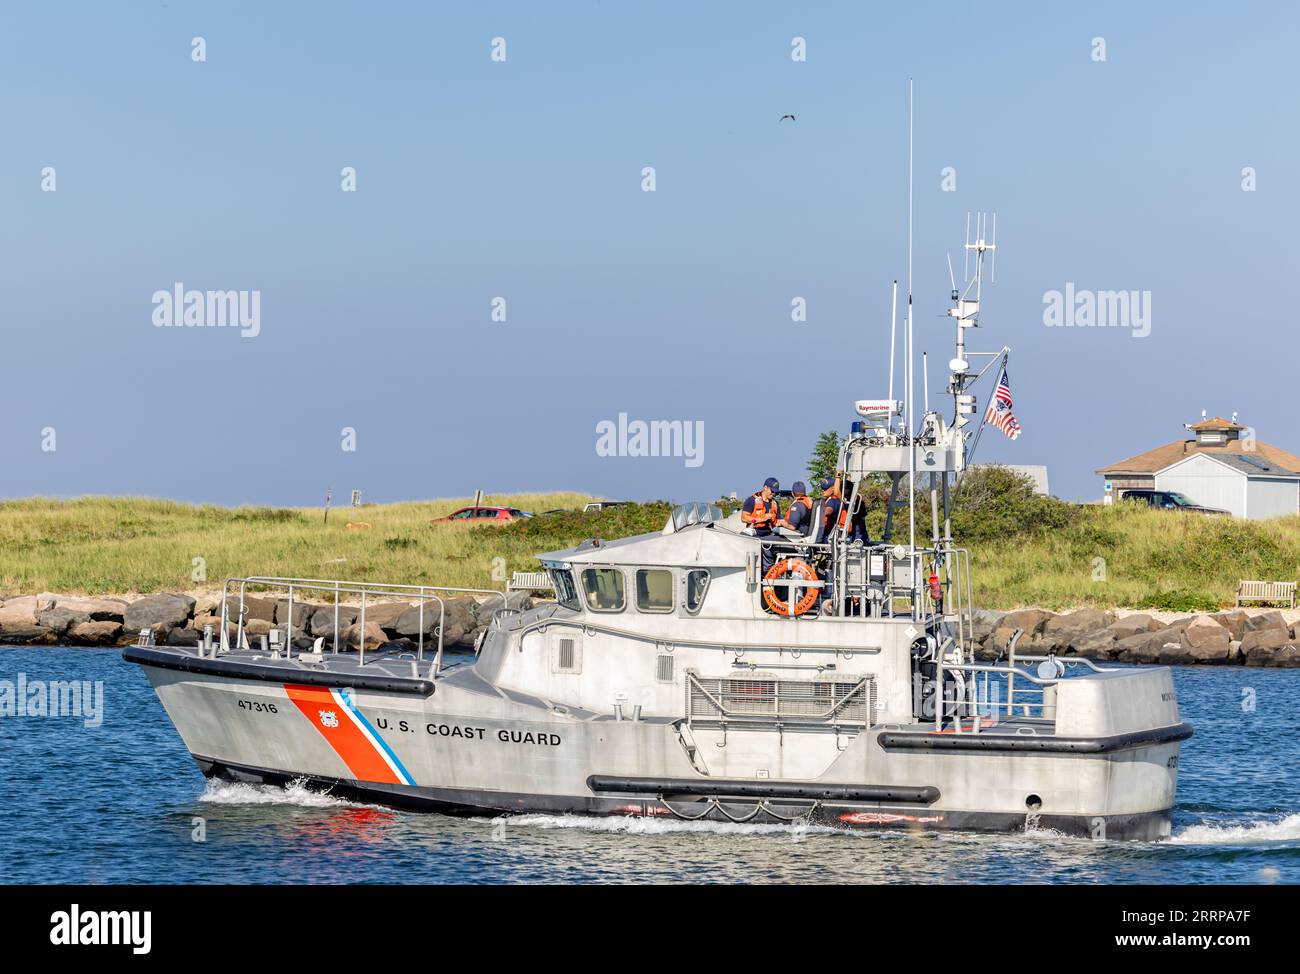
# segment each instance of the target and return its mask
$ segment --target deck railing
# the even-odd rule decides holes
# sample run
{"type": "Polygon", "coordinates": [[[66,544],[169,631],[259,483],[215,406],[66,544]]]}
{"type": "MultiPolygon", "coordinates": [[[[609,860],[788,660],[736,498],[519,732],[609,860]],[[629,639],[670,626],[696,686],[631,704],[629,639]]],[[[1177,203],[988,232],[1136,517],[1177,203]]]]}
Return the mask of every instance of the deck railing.
{"type": "MultiPolygon", "coordinates": [[[[358,665],[365,665],[365,618],[368,600],[371,606],[388,601],[401,601],[418,610],[417,662],[424,662],[426,603],[436,603],[438,614],[436,650],[429,675],[435,676],[440,672],[443,658],[446,609],[445,595],[485,595],[501,599],[503,609],[507,606],[505,593],[497,590],[442,586],[428,586],[300,578],[252,576],[226,579],[222,589],[220,650],[230,652],[230,605],[233,597],[232,586],[238,586],[238,619],[236,623],[235,644],[237,648],[248,648],[246,633],[247,596],[251,586],[259,591],[286,590],[287,596],[284,630],[286,655],[292,655],[295,593],[324,593],[331,597],[334,614],[332,653],[340,652],[340,599],[345,596],[359,598],[358,629],[358,665]]],[[[329,608],[330,603],[308,602],[303,603],[329,608]]]]}
{"type": "Polygon", "coordinates": [[[1068,679],[1073,668],[1082,667],[1099,673],[1113,670],[1080,657],[1059,657],[1055,655],[1018,655],[1015,648],[1024,630],[1015,630],[1009,642],[1009,653],[1006,663],[945,662],[943,648],[937,653],[936,679],[935,730],[941,730],[945,720],[953,720],[953,730],[962,732],[962,718],[972,719],[972,731],[978,731],[980,718],[990,717],[996,721],[1000,716],[1054,722],[1056,717],[1056,687],[1063,680],[1068,679]],[[960,674],[956,692],[948,697],[945,688],[945,674],[960,674]],[[1037,674],[1021,667],[1022,663],[1040,663],[1037,674]],[[1005,684],[1005,700],[1001,692],[1005,684]]]}

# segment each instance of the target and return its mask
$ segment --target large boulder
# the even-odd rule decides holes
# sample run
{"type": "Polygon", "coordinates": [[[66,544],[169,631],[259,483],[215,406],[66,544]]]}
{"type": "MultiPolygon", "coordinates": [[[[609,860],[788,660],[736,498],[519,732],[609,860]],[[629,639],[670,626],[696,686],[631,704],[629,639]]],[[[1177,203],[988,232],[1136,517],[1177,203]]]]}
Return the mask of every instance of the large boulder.
{"type": "Polygon", "coordinates": [[[1266,657],[1261,653],[1259,657],[1255,659],[1247,658],[1247,665],[1292,668],[1300,667],[1300,648],[1293,644],[1288,644],[1274,651],[1266,657]]]}
{"type": "Polygon", "coordinates": [[[142,598],[129,604],[124,614],[124,628],[128,634],[135,635],[147,627],[153,631],[155,640],[161,642],[172,628],[185,627],[196,602],[191,596],[171,593],[160,593],[142,598]]]}
{"type": "Polygon", "coordinates": [[[0,644],[49,645],[58,642],[58,634],[45,627],[34,623],[20,622],[0,622],[0,644]]]}
{"type": "Polygon", "coordinates": [[[89,613],[76,611],[55,606],[57,607],[47,609],[40,613],[37,620],[39,625],[43,626],[60,635],[64,634],[71,624],[90,621],[89,613]]]}
{"type": "MultiPolygon", "coordinates": [[[[335,608],[332,604],[327,606],[317,607],[310,619],[310,627],[311,635],[317,637],[326,637],[329,641],[333,638],[335,631],[335,608]]],[[[339,605],[337,611],[338,623],[340,631],[350,625],[356,620],[359,610],[357,606],[345,605],[339,605]]]]}
{"type": "Polygon", "coordinates": [[[1045,622],[1035,641],[1036,646],[1048,651],[1061,653],[1067,651],[1073,643],[1088,634],[1104,630],[1115,618],[1114,613],[1089,607],[1065,614],[1053,616],[1045,622]]]}
{"type": "MultiPolygon", "coordinates": [[[[983,647],[991,654],[985,658],[1000,658],[1008,655],[1015,628],[1000,625],[984,640],[983,647]]],[[[1026,632],[1020,638],[1016,645],[1017,652],[1026,652],[1032,647],[1034,638],[1026,632]]]]}
{"type": "Polygon", "coordinates": [[[91,621],[111,621],[122,622],[127,604],[126,600],[118,599],[61,595],[44,592],[38,599],[49,598],[52,608],[61,609],[84,615],[91,621]]]}
{"type": "Polygon", "coordinates": [[[1274,629],[1289,630],[1281,611],[1273,610],[1251,616],[1245,624],[1245,632],[1249,633],[1274,629]]]}
{"type": "Polygon", "coordinates": [[[178,627],[173,629],[168,633],[166,644],[170,646],[195,647],[199,644],[200,639],[200,635],[192,629],[178,627]]]}
{"type": "Polygon", "coordinates": [[[1072,637],[1065,648],[1066,654],[1093,660],[1112,660],[1116,651],[1117,636],[1111,629],[1104,628],[1079,634],[1072,637]]]}
{"type": "Polygon", "coordinates": [[[1232,640],[1242,641],[1246,629],[1246,625],[1250,617],[1247,613],[1239,609],[1232,609],[1213,614],[1209,616],[1230,631],[1232,640]]]}
{"type": "Polygon", "coordinates": [[[998,624],[998,629],[1012,630],[1019,628],[1024,630],[1025,638],[1034,636],[1040,632],[1049,620],[1055,617],[1053,613],[1040,609],[1031,608],[1013,611],[1004,615],[998,624]]]}
{"type": "Polygon", "coordinates": [[[1122,662],[1138,664],[1159,662],[1165,643],[1180,643],[1181,630],[1170,628],[1163,628],[1152,632],[1142,632],[1120,637],[1112,646],[1113,658],[1122,662]]]}
{"type": "Polygon", "coordinates": [[[1092,607],[1085,607],[1069,613],[1054,616],[1046,620],[1042,628],[1043,633],[1050,633],[1064,631],[1094,631],[1106,628],[1117,620],[1114,612],[1099,609],[1092,607]]]}
{"type": "Polygon", "coordinates": [[[220,596],[211,593],[197,595],[194,610],[195,616],[204,615],[220,615],[222,600],[220,596]]]}
{"type": "Polygon", "coordinates": [[[1197,661],[1183,644],[1181,638],[1176,642],[1168,642],[1159,647],[1156,651],[1155,659],[1150,661],[1165,665],[1191,665],[1197,661]]]}
{"type": "Polygon", "coordinates": [[[123,631],[123,626],[121,622],[109,620],[93,620],[72,624],[67,631],[66,639],[76,645],[99,646],[111,646],[117,642],[123,631]]]}
{"type": "Polygon", "coordinates": [[[1207,663],[1226,663],[1230,661],[1231,651],[1231,632],[1210,616],[1198,616],[1182,630],[1180,644],[1184,655],[1188,658],[1188,662],[1207,663]]]}
{"type": "MultiPolygon", "coordinates": [[[[366,650],[376,649],[388,642],[389,638],[382,628],[377,624],[367,619],[364,629],[364,646],[366,650]]],[[[354,650],[360,648],[363,630],[360,623],[354,623],[341,632],[341,647],[354,650]]]]}
{"type": "Polygon", "coordinates": [[[381,602],[366,605],[365,618],[367,625],[373,623],[391,634],[395,635],[397,622],[410,607],[410,603],[404,602],[381,602]]]}
{"type": "Polygon", "coordinates": [[[1285,646],[1293,644],[1290,632],[1286,629],[1269,628],[1246,633],[1240,644],[1240,653],[1248,665],[1267,665],[1277,652],[1285,646]]]}
{"type": "MultiPolygon", "coordinates": [[[[201,637],[205,626],[211,626],[214,640],[219,640],[221,631],[221,618],[219,614],[211,615],[196,615],[190,627],[201,637]]],[[[236,624],[231,621],[227,621],[228,638],[233,638],[237,630],[236,624]]]]}
{"type": "MultiPolygon", "coordinates": [[[[476,626],[475,600],[467,595],[446,598],[443,613],[443,641],[444,647],[462,644],[476,626]]],[[[396,635],[410,638],[417,637],[421,631],[419,606],[407,609],[398,619],[393,628],[396,635]]],[[[424,607],[423,628],[426,640],[435,639],[440,616],[438,602],[427,600],[424,607]]]]}
{"type": "MultiPolygon", "coordinates": [[[[15,596],[7,599],[0,606],[0,626],[7,625],[35,625],[37,621],[38,601],[36,596],[15,596]]],[[[39,610],[44,610],[48,605],[43,603],[39,610]]]]}
{"type": "Polygon", "coordinates": [[[999,625],[1005,613],[984,609],[973,609],[971,613],[972,638],[977,642],[983,642],[999,625]]]}
{"type": "MultiPolygon", "coordinates": [[[[292,625],[297,629],[306,630],[315,611],[319,609],[319,605],[295,599],[292,610],[292,625]]],[[[283,628],[289,623],[289,603],[287,598],[276,601],[273,620],[276,625],[283,628]]]]}
{"type": "MultiPolygon", "coordinates": [[[[255,595],[245,595],[244,601],[245,615],[245,620],[258,619],[274,623],[276,599],[255,595]]],[[[237,624],[239,617],[240,600],[237,595],[227,596],[228,617],[237,624]]]]}
{"type": "Polygon", "coordinates": [[[274,626],[271,621],[263,619],[252,619],[246,621],[244,625],[244,633],[245,637],[249,642],[250,646],[256,644],[260,645],[260,637],[269,636],[270,632],[274,626]]]}
{"type": "Polygon", "coordinates": [[[1127,636],[1150,633],[1157,631],[1163,627],[1161,623],[1148,614],[1142,613],[1135,613],[1116,619],[1107,628],[1114,633],[1117,639],[1121,639],[1127,636]]]}

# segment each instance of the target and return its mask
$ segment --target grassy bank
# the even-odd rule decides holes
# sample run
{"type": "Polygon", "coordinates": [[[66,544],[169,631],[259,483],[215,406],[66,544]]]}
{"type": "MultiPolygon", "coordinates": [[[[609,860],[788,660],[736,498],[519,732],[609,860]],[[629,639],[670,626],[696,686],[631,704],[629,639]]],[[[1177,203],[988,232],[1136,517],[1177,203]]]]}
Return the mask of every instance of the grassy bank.
{"type": "Polygon", "coordinates": [[[1065,527],[988,541],[972,552],[972,573],[977,603],[995,609],[1030,605],[1056,609],[1085,605],[1190,611],[1231,606],[1239,579],[1300,581],[1300,516],[1260,522],[1190,515],[1122,505],[1081,508],[1065,527]]]}
{"type": "MultiPolygon", "coordinates": [[[[428,521],[467,503],[457,499],[334,510],[325,526],[320,509],[224,508],[139,499],[86,498],[67,502],[38,499],[0,503],[0,594],[64,593],[117,594],[217,587],[226,576],[268,574],[500,588],[492,578],[494,559],[503,558],[505,571],[534,569],[534,552],[566,547],[594,535],[609,539],[661,528],[668,511],[667,504],[632,505],[589,514],[571,512],[500,526],[429,525],[428,521]],[[195,558],[202,558],[206,581],[192,579],[195,558]],[[369,531],[347,531],[348,519],[369,522],[369,531]]],[[[1184,515],[1135,507],[1080,507],[972,481],[965,503],[954,517],[954,533],[971,547],[975,603],[995,609],[1031,605],[1054,609],[1085,605],[1188,611],[1230,605],[1238,579],[1296,580],[1300,575],[1300,517],[1258,522],[1184,515]]],[[[533,510],[580,507],[586,494],[495,495],[486,501],[533,510]]]]}
{"type": "MultiPolygon", "coordinates": [[[[442,516],[470,502],[464,498],[334,509],[324,525],[322,509],[230,508],[134,498],[86,498],[71,500],[33,499],[0,503],[0,594],[68,593],[105,594],[219,588],[225,577],[257,574],[484,587],[491,581],[492,558],[506,557],[509,570],[523,569],[531,558],[521,539],[513,545],[500,534],[500,528],[428,524],[431,518],[442,516]],[[193,578],[195,558],[201,558],[206,581],[193,578]],[[370,523],[369,530],[348,531],[348,520],[370,523]]],[[[492,495],[483,502],[532,510],[579,506],[592,497],[575,493],[492,495]]]]}

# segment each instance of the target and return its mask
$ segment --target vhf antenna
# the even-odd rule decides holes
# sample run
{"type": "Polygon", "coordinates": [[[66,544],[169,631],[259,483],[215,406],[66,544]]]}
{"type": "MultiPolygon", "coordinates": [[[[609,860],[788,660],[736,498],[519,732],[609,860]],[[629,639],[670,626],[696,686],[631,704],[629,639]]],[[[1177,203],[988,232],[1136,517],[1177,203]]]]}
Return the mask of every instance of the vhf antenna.
{"type": "MultiPolygon", "coordinates": [[[[996,212],[992,216],[991,222],[986,212],[975,213],[974,238],[971,233],[971,212],[967,212],[964,246],[964,290],[959,291],[955,283],[949,258],[952,308],[946,313],[956,321],[955,355],[949,364],[951,373],[948,391],[954,398],[954,425],[959,428],[967,425],[975,411],[975,397],[965,391],[973,381],[965,340],[965,329],[978,327],[985,255],[990,255],[990,279],[993,284],[996,258],[996,212]]],[[[970,353],[984,355],[991,353],[970,353]]]]}

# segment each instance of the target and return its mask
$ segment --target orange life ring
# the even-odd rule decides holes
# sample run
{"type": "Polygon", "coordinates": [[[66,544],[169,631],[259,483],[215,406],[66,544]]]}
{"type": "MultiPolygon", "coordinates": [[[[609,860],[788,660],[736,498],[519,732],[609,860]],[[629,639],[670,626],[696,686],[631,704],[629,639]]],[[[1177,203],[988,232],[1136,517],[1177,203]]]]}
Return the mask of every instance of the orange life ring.
{"type": "MultiPolygon", "coordinates": [[[[815,570],[804,561],[797,559],[783,559],[773,565],[764,578],[769,581],[781,578],[798,576],[810,581],[819,580],[815,570]]],[[[777,596],[773,587],[764,587],[764,599],[767,605],[773,612],[783,616],[791,614],[788,603],[777,596]]],[[[819,589],[812,588],[807,590],[794,607],[793,615],[798,616],[807,612],[818,601],[819,589]]]]}

